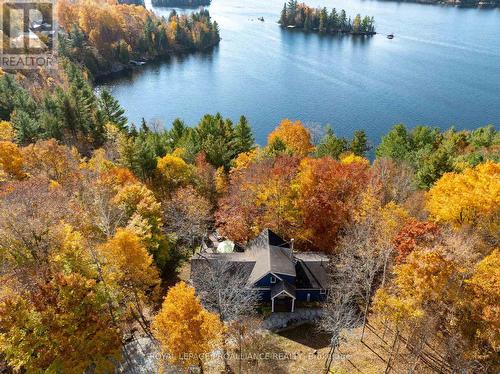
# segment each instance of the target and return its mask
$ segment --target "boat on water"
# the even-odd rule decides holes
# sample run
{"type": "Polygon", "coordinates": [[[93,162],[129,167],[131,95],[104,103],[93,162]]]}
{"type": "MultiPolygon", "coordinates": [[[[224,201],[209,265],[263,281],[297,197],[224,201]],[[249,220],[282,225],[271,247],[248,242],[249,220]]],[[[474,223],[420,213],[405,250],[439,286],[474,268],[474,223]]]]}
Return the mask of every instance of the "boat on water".
{"type": "Polygon", "coordinates": [[[393,39],[394,38],[394,34],[390,33],[392,34],[388,34],[387,37],[389,39],[393,39]]]}

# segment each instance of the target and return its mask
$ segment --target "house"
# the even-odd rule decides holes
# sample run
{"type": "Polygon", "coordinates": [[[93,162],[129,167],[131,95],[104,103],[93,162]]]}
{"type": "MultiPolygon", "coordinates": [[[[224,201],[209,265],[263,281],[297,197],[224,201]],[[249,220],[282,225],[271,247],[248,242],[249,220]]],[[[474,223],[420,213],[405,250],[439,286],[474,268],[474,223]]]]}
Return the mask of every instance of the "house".
{"type": "Polygon", "coordinates": [[[191,260],[191,278],[195,281],[197,271],[203,271],[203,265],[211,261],[222,260],[243,267],[247,286],[257,289],[260,293],[262,302],[269,303],[273,312],[293,312],[298,302],[322,301],[326,300],[328,279],[327,267],[329,259],[323,254],[307,252],[298,253],[293,251],[293,239],[290,244],[269,229],[265,229],[260,235],[253,240],[240,252],[221,253],[216,250],[205,250],[193,256],[191,260]]]}

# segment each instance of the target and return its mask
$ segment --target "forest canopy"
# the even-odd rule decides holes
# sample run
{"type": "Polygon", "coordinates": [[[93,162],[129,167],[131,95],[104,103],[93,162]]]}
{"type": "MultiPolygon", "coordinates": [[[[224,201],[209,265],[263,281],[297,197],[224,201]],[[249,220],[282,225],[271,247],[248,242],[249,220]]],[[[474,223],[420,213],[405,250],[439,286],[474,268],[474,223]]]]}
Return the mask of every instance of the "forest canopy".
{"type": "Polygon", "coordinates": [[[146,60],[161,56],[166,56],[172,53],[207,49],[217,44],[220,40],[218,26],[216,21],[212,21],[208,10],[201,10],[188,15],[178,15],[174,10],[167,19],[157,16],[151,11],[142,6],[123,4],[101,0],[96,1],[82,0],[73,1],[63,0],[57,2],[57,14],[60,25],[64,31],[59,37],[59,46],[60,54],[75,62],[81,63],[96,75],[116,70],[134,60],[146,60]]]}

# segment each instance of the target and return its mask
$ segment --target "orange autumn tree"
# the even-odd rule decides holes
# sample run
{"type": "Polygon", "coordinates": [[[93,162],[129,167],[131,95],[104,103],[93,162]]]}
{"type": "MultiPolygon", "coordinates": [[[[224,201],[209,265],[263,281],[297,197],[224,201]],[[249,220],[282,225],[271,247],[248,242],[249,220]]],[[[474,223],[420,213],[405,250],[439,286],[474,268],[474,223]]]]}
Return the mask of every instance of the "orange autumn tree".
{"type": "Polygon", "coordinates": [[[171,362],[186,367],[193,365],[203,366],[203,356],[209,353],[220,343],[224,327],[217,314],[211,313],[204,309],[193,288],[183,282],[179,282],[169,290],[163,302],[160,312],[156,315],[152,324],[153,334],[160,343],[162,351],[169,356],[171,362]]]}
{"type": "Polygon", "coordinates": [[[400,263],[404,262],[407,256],[415,249],[419,246],[430,244],[436,239],[439,233],[439,229],[437,225],[431,222],[420,221],[415,219],[409,219],[395,237],[393,241],[394,247],[397,253],[396,262],[400,263]]]}
{"type": "Polygon", "coordinates": [[[268,137],[268,144],[271,145],[278,139],[282,141],[288,150],[293,154],[299,157],[304,157],[314,150],[311,140],[311,135],[308,129],[299,121],[292,121],[288,119],[284,119],[275,130],[270,133],[268,137]]]}
{"type": "Polygon", "coordinates": [[[296,194],[295,205],[298,214],[297,223],[297,239],[303,243],[311,244],[313,248],[328,252],[332,250],[337,240],[339,232],[350,220],[355,207],[368,183],[369,169],[366,164],[356,162],[344,164],[329,157],[318,159],[307,158],[301,161],[298,173],[293,183],[293,188],[296,194]]]}

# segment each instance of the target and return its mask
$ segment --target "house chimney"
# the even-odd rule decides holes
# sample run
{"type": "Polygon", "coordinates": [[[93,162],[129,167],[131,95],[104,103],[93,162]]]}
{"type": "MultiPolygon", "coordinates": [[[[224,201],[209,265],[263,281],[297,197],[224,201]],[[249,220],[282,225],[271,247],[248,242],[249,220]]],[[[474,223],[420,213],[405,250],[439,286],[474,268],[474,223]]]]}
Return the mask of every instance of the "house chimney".
{"type": "Polygon", "coordinates": [[[290,249],[293,254],[294,248],[294,238],[291,238],[290,243],[290,249]]]}

